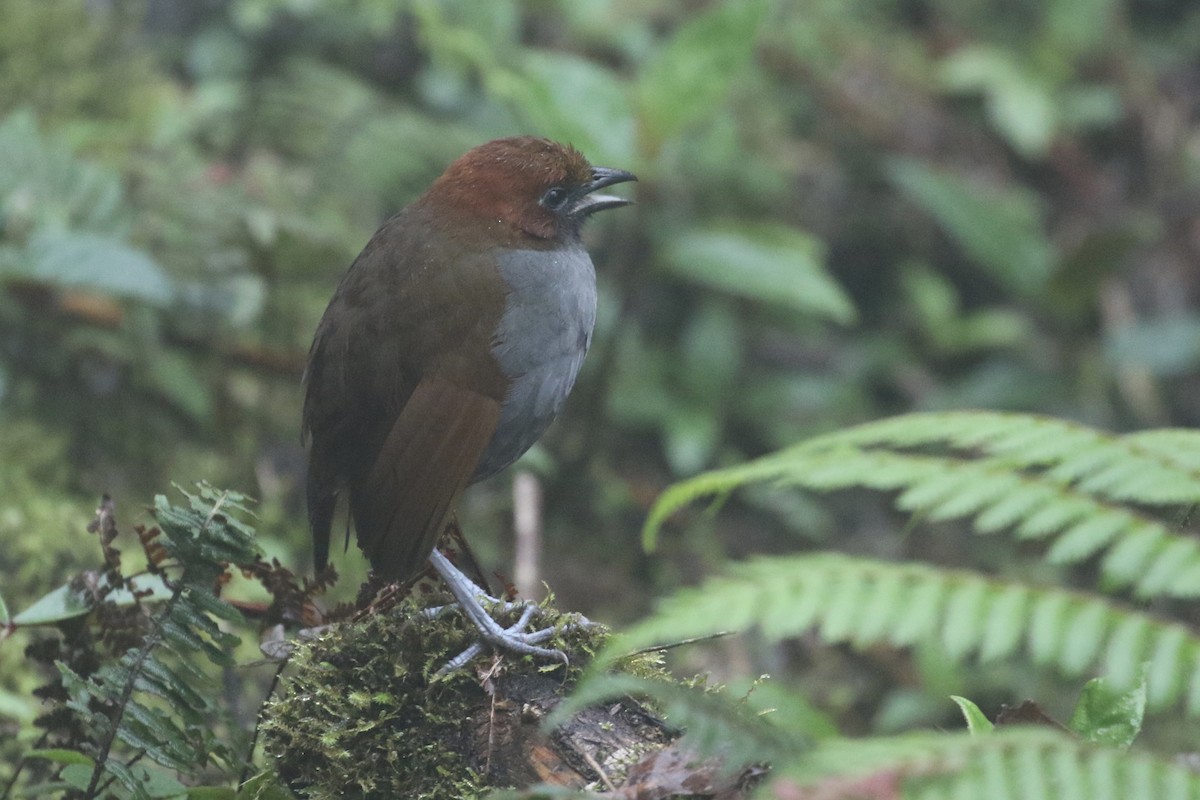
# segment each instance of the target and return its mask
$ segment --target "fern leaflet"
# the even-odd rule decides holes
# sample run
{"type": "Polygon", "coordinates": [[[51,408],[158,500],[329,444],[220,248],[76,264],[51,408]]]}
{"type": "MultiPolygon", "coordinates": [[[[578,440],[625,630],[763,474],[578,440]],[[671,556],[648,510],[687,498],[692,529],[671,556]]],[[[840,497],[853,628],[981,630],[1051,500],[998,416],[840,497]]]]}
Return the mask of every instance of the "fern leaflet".
{"type": "Polygon", "coordinates": [[[1160,709],[1184,697],[1190,713],[1200,713],[1200,637],[1183,625],[1162,621],[1099,596],[1055,588],[1041,588],[964,571],[951,571],[919,564],[896,564],[825,553],[756,560],[737,565],[730,574],[668,598],[653,615],[626,631],[605,653],[601,661],[659,642],[729,630],[759,629],[766,638],[776,640],[814,630],[826,641],[864,646],[885,643],[900,647],[924,643],[940,646],[951,658],[988,660],[1010,656],[1023,649],[1036,662],[1074,676],[1100,665],[1118,692],[1138,683],[1141,663],[1149,662],[1148,704],[1160,709]]]}
{"type": "Polygon", "coordinates": [[[742,486],[758,482],[823,491],[858,487],[897,492],[896,506],[932,520],[968,519],[978,534],[1011,529],[1018,538],[1051,540],[1047,558],[1054,563],[1075,563],[1106,550],[1100,569],[1113,588],[1130,587],[1141,597],[1200,597],[1200,539],[1180,533],[1145,509],[1200,503],[1200,435],[1193,431],[1153,431],[1116,437],[1075,424],[1041,417],[983,412],[959,412],[907,415],[826,435],[749,463],[701,475],[668,488],[652,510],[645,527],[646,544],[652,547],[664,519],[686,504],[706,496],[722,496],[742,486]],[[951,451],[941,454],[913,450],[940,446],[951,451]]]}
{"type": "Polygon", "coordinates": [[[796,796],[863,797],[901,797],[913,800],[1024,798],[1053,798],[1057,800],[1094,800],[1098,798],[1153,798],[1157,800],[1191,800],[1200,795],[1200,776],[1180,765],[1143,755],[1086,745],[1050,728],[1014,726],[979,735],[928,733],[854,740],[830,740],[780,768],[777,783],[798,789],[796,796]]]}

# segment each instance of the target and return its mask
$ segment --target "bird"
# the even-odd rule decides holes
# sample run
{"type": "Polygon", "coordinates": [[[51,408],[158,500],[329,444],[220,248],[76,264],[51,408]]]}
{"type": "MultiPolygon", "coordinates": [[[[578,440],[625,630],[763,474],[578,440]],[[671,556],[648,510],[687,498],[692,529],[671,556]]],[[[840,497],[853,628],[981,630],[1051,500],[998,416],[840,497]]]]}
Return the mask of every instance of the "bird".
{"type": "Polygon", "coordinates": [[[462,490],[505,469],[531,447],[557,416],[573,386],[592,338],[597,309],[596,271],[580,236],[584,222],[596,212],[626,206],[633,201],[598,191],[636,178],[630,171],[592,166],[578,149],[544,138],[517,135],[480,144],[452,162],[424,193],[381,225],[342,277],[316,329],[304,374],[303,435],[309,445],[306,496],[316,570],[328,563],[331,530],[339,502],[346,502],[358,545],[377,577],[390,581],[408,581],[430,561],[487,642],[496,647],[540,656],[563,657],[559,651],[537,646],[547,632],[524,632],[529,613],[512,629],[502,629],[478,602],[489,598],[436,549],[437,541],[462,490]]]}

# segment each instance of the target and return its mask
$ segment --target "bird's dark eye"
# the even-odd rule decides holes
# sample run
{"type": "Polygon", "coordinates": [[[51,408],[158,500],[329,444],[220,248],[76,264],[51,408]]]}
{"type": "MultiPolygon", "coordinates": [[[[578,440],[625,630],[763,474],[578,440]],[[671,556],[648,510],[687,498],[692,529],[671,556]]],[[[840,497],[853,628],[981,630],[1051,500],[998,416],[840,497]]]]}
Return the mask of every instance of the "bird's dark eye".
{"type": "Polygon", "coordinates": [[[562,208],[568,199],[568,194],[567,190],[561,187],[552,187],[543,194],[540,202],[545,207],[552,211],[556,211],[562,208]]]}

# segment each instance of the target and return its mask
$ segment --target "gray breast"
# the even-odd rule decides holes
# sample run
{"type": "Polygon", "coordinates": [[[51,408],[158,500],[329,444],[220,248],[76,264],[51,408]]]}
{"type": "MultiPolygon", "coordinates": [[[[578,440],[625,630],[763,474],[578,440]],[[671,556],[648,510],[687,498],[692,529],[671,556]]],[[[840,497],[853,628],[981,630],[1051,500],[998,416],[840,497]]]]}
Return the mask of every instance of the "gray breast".
{"type": "Polygon", "coordinates": [[[493,343],[493,353],[501,369],[513,381],[502,407],[497,430],[483,455],[472,481],[482,480],[512,463],[542,435],[561,409],[575,381],[589,345],[595,321],[597,297],[593,265],[582,245],[561,251],[507,251],[499,260],[499,271],[511,291],[493,343]]]}

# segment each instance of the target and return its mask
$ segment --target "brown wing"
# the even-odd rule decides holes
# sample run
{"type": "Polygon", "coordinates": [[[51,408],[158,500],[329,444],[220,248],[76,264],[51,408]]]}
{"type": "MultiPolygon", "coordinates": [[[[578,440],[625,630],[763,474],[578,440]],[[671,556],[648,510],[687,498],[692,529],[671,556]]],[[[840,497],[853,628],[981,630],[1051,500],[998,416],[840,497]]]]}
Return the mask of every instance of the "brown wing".
{"type": "Polygon", "coordinates": [[[305,380],[304,426],[311,439],[307,495],[317,569],[327,560],[332,523],[340,494],[347,493],[358,541],[376,571],[387,578],[402,579],[418,569],[431,550],[452,503],[465,486],[494,431],[508,383],[491,356],[492,335],[503,311],[504,286],[493,262],[473,255],[463,242],[432,241],[436,231],[409,208],[381,228],[343,278],[319,326],[310,355],[305,380]]]}
{"type": "Polygon", "coordinates": [[[383,445],[370,472],[350,485],[350,503],[360,546],[377,572],[387,577],[405,577],[419,569],[435,545],[454,501],[466,486],[483,451],[493,436],[500,414],[500,401],[436,378],[423,380],[410,396],[383,445]]]}

